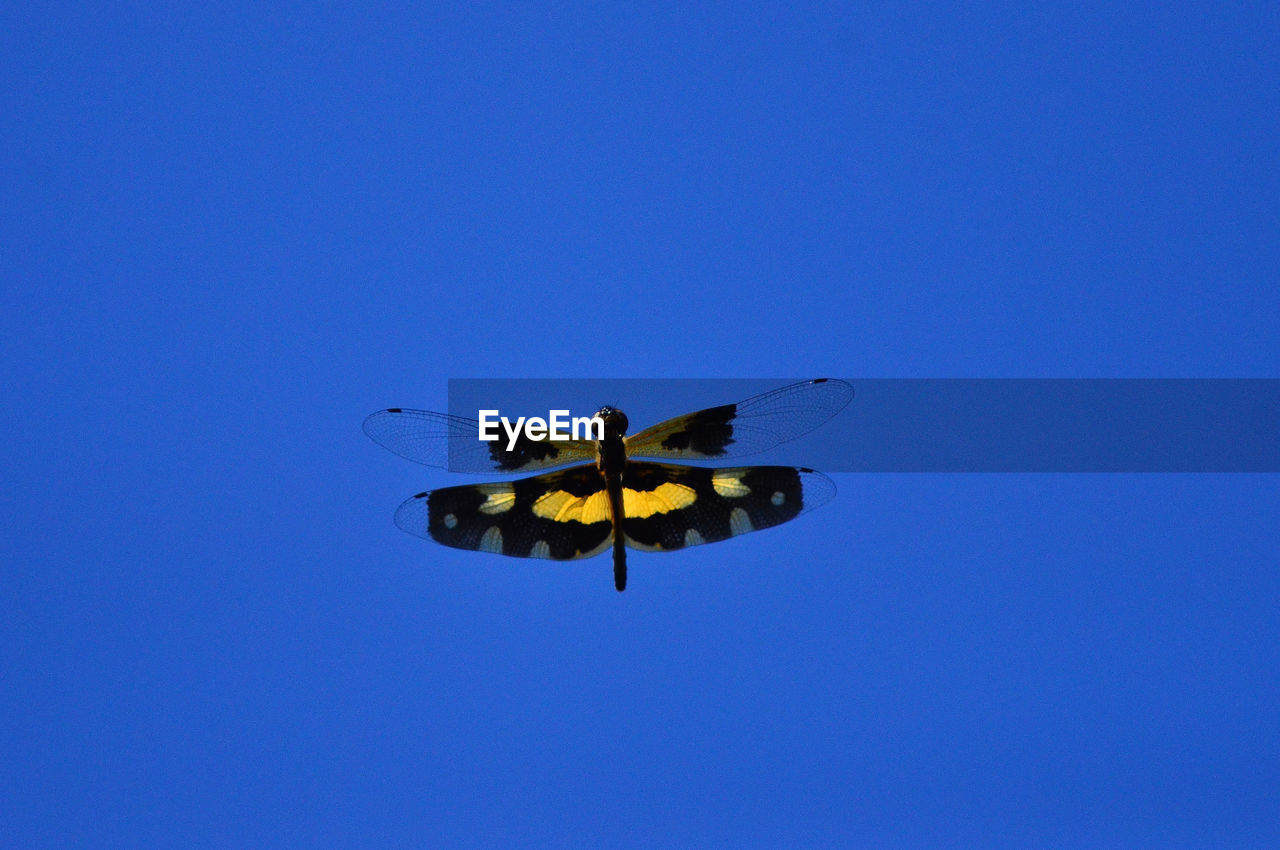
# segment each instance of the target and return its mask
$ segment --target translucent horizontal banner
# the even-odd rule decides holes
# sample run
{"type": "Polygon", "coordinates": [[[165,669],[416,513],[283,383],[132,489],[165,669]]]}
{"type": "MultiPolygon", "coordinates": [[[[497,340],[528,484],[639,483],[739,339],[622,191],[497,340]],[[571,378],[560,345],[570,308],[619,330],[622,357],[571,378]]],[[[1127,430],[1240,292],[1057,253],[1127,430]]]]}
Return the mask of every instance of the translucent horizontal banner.
{"type": "MultiPolygon", "coordinates": [[[[721,429],[736,428],[724,446],[723,464],[750,456],[749,463],[805,466],[828,472],[1280,472],[1280,379],[861,379],[845,378],[817,388],[799,379],[458,379],[449,382],[450,414],[471,419],[503,417],[514,423],[520,417],[546,419],[557,410],[573,417],[590,417],[606,404],[622,410],[629,419],[632,436],[659,422],[708,408],[720,408],[721,429]],[[735,419],[724,406],[743,402],[735,419]],[[782,387],[788,390],[757,399],[782,387]]],[[[720,456],[705,459],[671,458],[672,462],[720,464],[720,456]]]]}

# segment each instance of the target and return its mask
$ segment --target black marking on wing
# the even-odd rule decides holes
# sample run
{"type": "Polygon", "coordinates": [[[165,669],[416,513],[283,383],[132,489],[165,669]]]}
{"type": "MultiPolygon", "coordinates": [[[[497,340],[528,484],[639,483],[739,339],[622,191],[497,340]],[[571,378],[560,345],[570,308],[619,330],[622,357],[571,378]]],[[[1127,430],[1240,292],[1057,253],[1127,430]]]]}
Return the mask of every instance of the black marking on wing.
{"type": "Polygon", "coordinates": [[[641,490],[652,490],[667,482],[683,485],[695,491],[698,497],[686,506],[644,517],[626,517],[623,526],[629,548],[653,551],[669,551],[722,540],[740,534],[775,526],[826,503],[834,497],[836,488],[829,478],[811,469],[779,466],[764,466],[717,469],[631,461],[626,469],[625,486],[641,490]]]}
{"type": "Polygon", "coordinates": [[[734,404],[723,405],[669,419],[625,439],[629,456],[683,459],[698,459],[741,456],[762,452],[813,430],[834,416],[848,404],[855,394],[852,386],[841,380],[817,379],[786,386],[734,404]]]}
{"type": "Polygon", "coordinates": [[[499,440],[480,441],[478,420],[430,411],[390,408],[370,415],[364,421],[363,430],[371,439],[396,454],[415,462],[459,472],[482,473],[506,473],[550,468],[593,458],[595,445],[588,441],[531,441],[521,432],[513,449],[508,450],[508,436],[499,428],[499,440]]]}
{"type": "Polygon", "coordinates": [[[589,496],[603,490],[604,481],[594,466],[584,465],[552,473],[506,482],[456,486],[418,494],[402,503],[395,515],[395,523],[404,531],[454,548],[489,551],[516,557],[535,557],[562,560],[590,557],[606,549],[612,541],[612,527],[607,518],[587,524],[575,520],[561,521],[537,516],[533,510],[534,501],[548,494],[561,490],[578,497],[589,496]]]}

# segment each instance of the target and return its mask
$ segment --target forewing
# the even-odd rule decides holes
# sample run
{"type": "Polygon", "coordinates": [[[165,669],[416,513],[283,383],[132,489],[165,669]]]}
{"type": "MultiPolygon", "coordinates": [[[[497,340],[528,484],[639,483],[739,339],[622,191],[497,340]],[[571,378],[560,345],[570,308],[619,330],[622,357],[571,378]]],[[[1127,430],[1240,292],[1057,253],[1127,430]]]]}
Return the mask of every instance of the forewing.
{"type": "Polygon", "coordinates": [[[762,452],[813,430],[834,416],[848,404],[854,395],[852,386],[841,380],[818,379],[782,387],[735,404],[722,405],[670,419],[625,439],[628,455],[678,459],[704,459],[742,456],[762,452]]]}
{"type": "Polygon", "coordinates": [[[438,412],[393,408],[376,412],[365,419],[362,430],[374,441],[396,454],[413,461],[458,472],[481,473],[507,473],[551,468],[595,458],[594,445],[588,441],[576,440],[560,441],[527,439],[522,430],[511,450],[506,432],[500,427],[497,441],[480,441],[479,424],[476,420],[438,412]]]}
{"type": "Polygon", "coordinates": [[[642,462],[629,462],[625,476],[627,507],[623,526],[628,547],[651,551],[669,551],[716,541],[781,524],[830,501],[836,493],[835,485],[827,476],[806,468],[764,466],[717,469],[642,462]]]}
{"type": "Polygon", "coordinates": [[[394,521],[403,531],[455,548],[482,551],[511,556],[567,560],[591,557],[610,547],[613,537],[603,479],[595,466],[582,466],[514,481],[455,486],[421,493],[403,502],[396,512],[394,521]]]}

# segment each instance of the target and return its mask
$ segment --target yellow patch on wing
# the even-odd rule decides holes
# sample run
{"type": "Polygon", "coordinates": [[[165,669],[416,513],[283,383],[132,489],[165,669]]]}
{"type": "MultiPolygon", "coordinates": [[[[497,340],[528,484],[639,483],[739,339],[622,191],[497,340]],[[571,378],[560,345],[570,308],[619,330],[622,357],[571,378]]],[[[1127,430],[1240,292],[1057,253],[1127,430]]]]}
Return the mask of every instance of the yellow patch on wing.
{"type": "Polygon", "coordinates": [[[536,516],[555,521],[567,521],[567,518],[562,518],[562,513],[566,512],[581,501],[581,497],[576,497],[564,490],[552,490],[539,497],[532,503],[531,510],[536,516]]]}
{"type": "Polygon", "coordinates": [[[577,496],[563,490],[553,490],[536,499],[532,505],[532,511],[538,517],[559,522],[577,521],[587,525],[609,520],[609,511],[607,495],[603,489],[587,496],[577,496]]]}
{"type": "MultiPolygon", "coordinates": [[[[531,505],[535,516],[559,522],[577,521],[587,525],[610,520],[608,496],[604,489],[587,496],[575,496],[564,490],[555,490],[541,496],[531,505]]],[[[692,504],[697,498],[696,490],[688,486],[672,482],[665,482],[652,491],[640,491],[623,487],[623,507],[626,517],[643,518],[684,508],[692,504]]]]}
{"type": "Polygon", "coordinates": [[[684,508],[694,503],[697,497],[696,491],[688,486],[672,482],[665,482],[652,491],[640,491],[624,488],[624,512],[627,517],[644,518],[660,513],[665,513],[684,508]]]}
{"type": "Polygon", "coordinates": [[[492,485],[493,489],[487,494],[486,501],[478,507],[479,511],[486,514],[494,514],[503,513],[511,509],[515,501],[514,487],[510,484],[504,485],[492,485]]]}
{"type": "Polygon", "coordinates": [[[713,487],[718,495],[728,498],[740,498],[750,494],[750,489],[737,477],[722,470],[715,470],[711,479],[713,487]]]}

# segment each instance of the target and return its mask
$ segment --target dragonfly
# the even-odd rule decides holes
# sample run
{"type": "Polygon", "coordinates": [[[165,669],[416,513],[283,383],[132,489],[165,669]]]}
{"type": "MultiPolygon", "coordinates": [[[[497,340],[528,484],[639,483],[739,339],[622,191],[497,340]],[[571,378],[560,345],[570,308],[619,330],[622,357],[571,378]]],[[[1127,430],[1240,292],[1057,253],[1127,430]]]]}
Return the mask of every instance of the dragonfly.
{"type": "Polygon", "coordinates": [[[661,461],[709,461],[756,454],[815,430],[845,408],[855,395],[851,384],[835,379],[816,379],[785,386],[747,399],[676,416],[628,436],[629,422],[622,410],[606,405],[596,414],[604,423],[601,439],[535,440],[522,433],[513,440],[480,441],[478,420],[432,411],[391,408],[372,413],[363,423],[363,431],[378,444],[409,460],[458,472],[515,473],[577,465],[510,481],[458,485],[419,493],[402,502],[395,514],[395,523],[403,531],[454,548],[521,557],[560,560],[586,559],[612,549],[615,589],[621,593],[627,586],[626,548],[662,553],[719,541],[784,523],[831,501],[837,490],[830,478],[810,468],[785,466],[708,467],[669,463],[661,461]]]}

